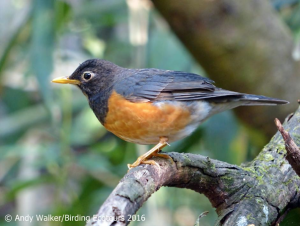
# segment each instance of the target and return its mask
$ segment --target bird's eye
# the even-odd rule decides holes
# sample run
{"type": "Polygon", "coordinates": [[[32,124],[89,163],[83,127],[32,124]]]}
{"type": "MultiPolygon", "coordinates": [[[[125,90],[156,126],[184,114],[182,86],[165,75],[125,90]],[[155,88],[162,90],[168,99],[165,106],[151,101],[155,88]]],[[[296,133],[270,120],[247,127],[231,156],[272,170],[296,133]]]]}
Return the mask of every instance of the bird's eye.
{"type": "Polygon", "coordinates": [[[90,72],[84,72],[82,76],[84,80],[88,81],[89,80],[93,77],[93,74],[90,72]]]}

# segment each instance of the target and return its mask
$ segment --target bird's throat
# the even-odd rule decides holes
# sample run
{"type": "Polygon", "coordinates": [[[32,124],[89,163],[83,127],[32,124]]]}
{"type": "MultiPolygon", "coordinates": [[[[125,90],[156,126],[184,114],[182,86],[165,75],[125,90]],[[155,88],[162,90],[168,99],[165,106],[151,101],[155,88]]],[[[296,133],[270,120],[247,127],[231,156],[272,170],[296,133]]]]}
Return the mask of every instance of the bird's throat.
{"type": "Polygon", "coordinates": [[[104,125],[106,116],[108,111],[108,104],[109,98],[112,92],[112,89],[107,89],[109,90],[105,90],[98,92],[98,93],[91,96],[88,96],[90,106],[96,116],[101,123],[103,125],[104,125]]]}

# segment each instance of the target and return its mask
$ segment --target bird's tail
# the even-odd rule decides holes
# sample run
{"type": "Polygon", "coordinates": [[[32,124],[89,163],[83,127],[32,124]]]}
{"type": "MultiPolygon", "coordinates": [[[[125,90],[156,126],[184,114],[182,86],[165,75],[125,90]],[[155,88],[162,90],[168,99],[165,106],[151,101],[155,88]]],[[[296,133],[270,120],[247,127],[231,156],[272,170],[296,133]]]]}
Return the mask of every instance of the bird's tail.
{"type": "Polygon", "coordinates": [[[245,103],[241,105],[246,106],[264,105],[275,105],[286,104],[290,103],[288,101],[274,98],[272,98],[264,96],[257,95],[245,94],[238,100],[241,101],[245,101],[245,103]]]}

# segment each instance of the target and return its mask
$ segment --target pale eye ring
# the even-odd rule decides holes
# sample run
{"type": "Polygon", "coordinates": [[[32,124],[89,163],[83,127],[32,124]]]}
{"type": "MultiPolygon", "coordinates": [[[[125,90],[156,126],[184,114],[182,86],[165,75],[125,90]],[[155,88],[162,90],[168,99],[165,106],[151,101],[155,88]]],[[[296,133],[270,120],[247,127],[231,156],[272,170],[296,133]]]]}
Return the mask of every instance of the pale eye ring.
{"type": "Polygon", "coordinates": [[[86,81],[90,80],[93,76],[93,73],[91,72],[85,72],[82,74],[82,78],[86,81]]]}

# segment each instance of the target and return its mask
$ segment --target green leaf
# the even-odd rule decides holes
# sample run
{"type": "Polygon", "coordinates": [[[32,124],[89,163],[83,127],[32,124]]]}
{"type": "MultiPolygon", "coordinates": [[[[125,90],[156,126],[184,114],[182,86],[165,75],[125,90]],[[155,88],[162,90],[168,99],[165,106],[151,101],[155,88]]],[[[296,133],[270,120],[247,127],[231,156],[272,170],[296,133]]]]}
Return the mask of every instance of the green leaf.
{"type": "Polygon", "coordinates": [[[32,38],[31,43],[32,47],[31,58],[31,67],[37,79],[40,90],[43,98],[45,102],[46,106],[50,106],[52,94],[49,84],[50,84],[50,74],[53,68],[53,60],[52,58],[54,46],[54,33],[55,35],[54,26],[54,6],[55,1],[51,1],[47,0],[46,1],[34,0],[33,3],[33,11],[32,38]]]}

